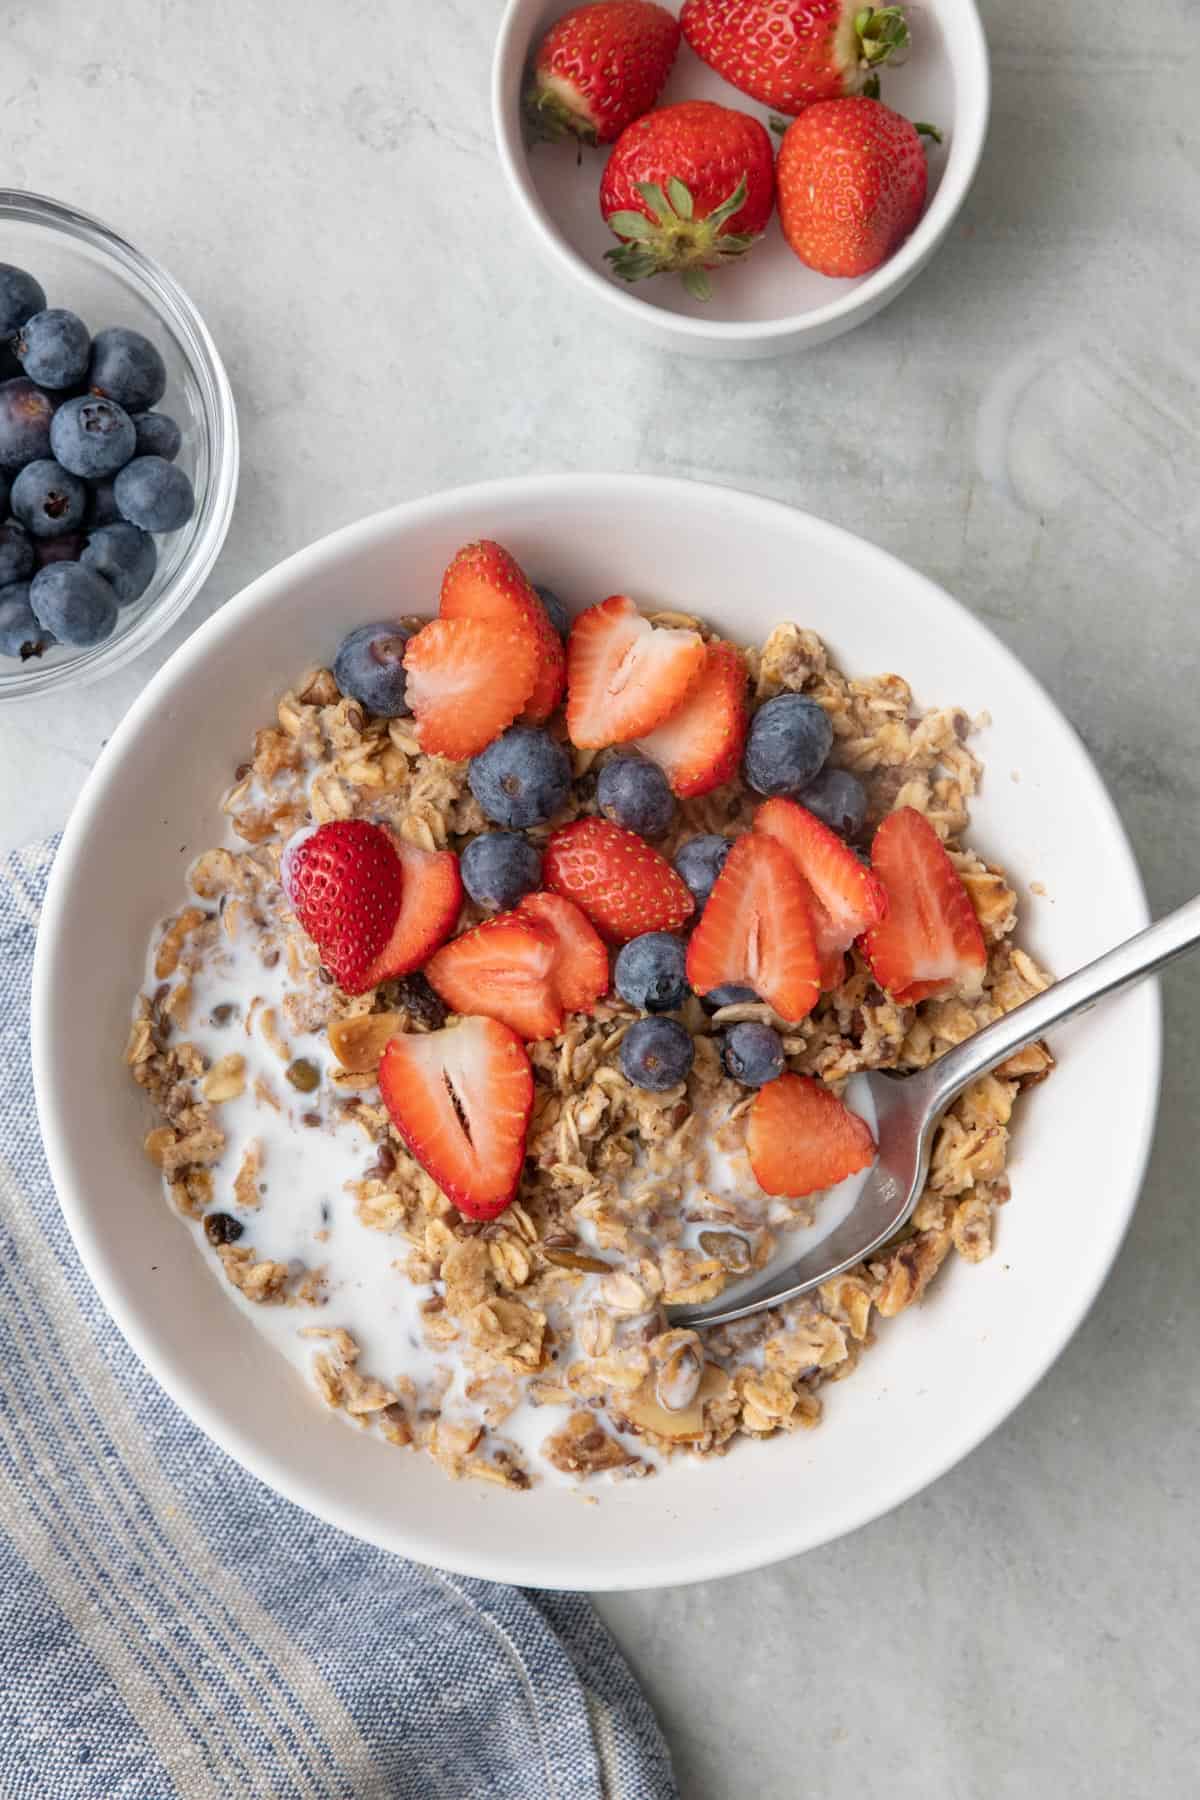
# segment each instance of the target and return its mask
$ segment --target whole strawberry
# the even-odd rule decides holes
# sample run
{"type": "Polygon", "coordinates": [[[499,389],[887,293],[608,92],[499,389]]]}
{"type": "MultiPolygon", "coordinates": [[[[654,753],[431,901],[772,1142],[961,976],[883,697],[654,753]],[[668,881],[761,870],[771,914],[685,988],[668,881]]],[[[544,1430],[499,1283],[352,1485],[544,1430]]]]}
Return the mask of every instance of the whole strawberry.
{"type": "Polygon", "coordinates": [[[681,15],[682,31],[692,49],[727,81],[760,102],[786,114],[798,114],[811,102],[861,92],[884,62],[909,45],[909,31],[903,6],[864,6],[860,0],[685,0],[681,15]]]}
{"type": "Polygon", "coordinates": [[[822,274],[837,277],[861,276],[882,265],[911,233],[923,212],[927,188],[927,166],[921,131],[937,137],[930,127],[917,127],[875,99],[863,96],[814,103],[788,128],[780,148],[777,171],[780,220],[788,244],[802,262],[822,274]]]}
{"type": "Polygon", "coordinates": [[[526,114],[536,135],[558,141],[570,135],[592,145],[614,142],[625,127],[653,106],[671,69],[680,41],[680,24],[665,8],[648,0],[599,0],[566,13],[546,34],[536,54],[533,79],[526,97],[526,114]]]}
{"type": "Polygon", "coordinates": [[[773,211],[775,188],[773,149],[765,128],[750,115],[706,101],[688,101],[646,113],[622,133],[611,154],[601,182],[600,205],[605,220],[624,243],[606,254],[617,274],[629,282],[672,270],[681,274],[688,291],[698,300],[712,297],[708,270],[741,256],[757,241],[773,211]]]}

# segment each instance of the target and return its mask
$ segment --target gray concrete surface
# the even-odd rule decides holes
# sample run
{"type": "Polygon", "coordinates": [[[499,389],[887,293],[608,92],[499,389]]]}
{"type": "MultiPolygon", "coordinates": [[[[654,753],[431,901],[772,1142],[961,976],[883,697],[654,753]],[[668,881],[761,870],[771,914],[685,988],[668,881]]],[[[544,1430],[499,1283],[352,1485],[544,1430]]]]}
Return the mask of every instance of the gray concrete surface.
{"type": "MultiPolygon", "coordinates": [[[[984,0],[996,82],[994,120],[983,171],[955,235],[926,275],[874,324],[801,360],[724,369],[655,355],[614,334],[537,263],[507,208],[485,114],[486,74],[499,5],[481,0],[268,6],[257,0],[155,8],[124,0],[91,10],[58,3],[1,8],[0,102],[6,180],[66,197],[110,219],[172,269],[201,305],[227,358],[241,408],[245,473],[229,547],[186,629],[282,554],[390,500],[489,475],[541,469],[645,467],[717,479],[792,500],[864,533],[948,585],[1032,666],[1082,730],[1122,809],[1158,911],[1200,888],[1196,552],[1200,538],[1199,347],[1195,0],[1131,7],[1112,0],[984,0]]],[[[1197,1385],[1200,1380],[1196,1150],[1200,968],[1183,966],[1167,979],[1167,1074],[1155,1163],[1128,1244],[1094,1312],[1056,1368],[1005,1429],[933,1490],[847,1541],[740,1581],[606,1600],[602,1607],[661,1710],[688,1800],[854,1794],[858,1800],[1100,1800],[1191,1795],[1197,1788],[1197,1385]]],[[[169,642],[144,663],[61,708],[29,707],[0,713],[0,848],[59,825],[99,746],[169,642]]]]}

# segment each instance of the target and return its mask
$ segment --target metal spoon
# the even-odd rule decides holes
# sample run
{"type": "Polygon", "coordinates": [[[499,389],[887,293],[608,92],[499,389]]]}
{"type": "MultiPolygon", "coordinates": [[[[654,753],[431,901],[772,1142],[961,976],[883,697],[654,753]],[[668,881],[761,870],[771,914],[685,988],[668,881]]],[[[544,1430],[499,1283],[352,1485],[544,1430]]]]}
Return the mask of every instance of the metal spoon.
{"type": "Polygon", "coordinates": [[[944,1111],[966,1087],[1051,1028],[1140,980],[1200,943],[1200,897],[1196,897],[1163,919],[989,1025],[921,1071],[907,1075],[878,1070],[867,1075],[876,1112],[878,1156],[849,1215],[817,1245],[785,1268],[767,1271],[757,1286],[698,1308],[668,1309],[672,1326],[697,1329],[739,1319],[797,1297],[869,1257],[908,1221],[925,1186],[935,1128],[944,1111]]]}

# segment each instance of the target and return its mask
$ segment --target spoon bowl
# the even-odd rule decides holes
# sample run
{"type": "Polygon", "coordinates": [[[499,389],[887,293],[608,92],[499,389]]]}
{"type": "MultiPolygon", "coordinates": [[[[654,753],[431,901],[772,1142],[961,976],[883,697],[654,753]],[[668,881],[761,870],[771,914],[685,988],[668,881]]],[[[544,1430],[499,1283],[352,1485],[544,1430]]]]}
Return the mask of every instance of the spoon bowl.
{"type": "Polygon", "coordinates": [[[669,1309],[673,1327],[699,1329],[731,1322],[799,1297],[868,1258],[905,1226],[914,1211],[927,1179],[936,1125],[951,1103],[973,1082],[1043,1035],[1048,1028],[1079,1014],[1151,974],[1200,943],[1200,895],[1155,924],[1008,1013],[924,1069],[911,1075],[879,1070],[857,1078],[867,1084],[876,1117],[877,1157],[850,1212],[819,1242],[790,1264],[771,1270],[748,1292],[728,1294],[709,1307],[669,1309]]]}

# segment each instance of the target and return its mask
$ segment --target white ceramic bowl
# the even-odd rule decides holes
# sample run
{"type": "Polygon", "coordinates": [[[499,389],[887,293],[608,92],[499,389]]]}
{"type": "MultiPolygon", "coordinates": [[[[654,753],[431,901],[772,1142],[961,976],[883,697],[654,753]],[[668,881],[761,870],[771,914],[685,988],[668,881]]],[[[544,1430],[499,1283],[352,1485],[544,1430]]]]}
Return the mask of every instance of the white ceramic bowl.
{"type": "Polygon", "coordinates": [[[652,605],[694,608],[732,637],[758,641],[776,621],[794,616],[821,632],[850,671],[903,671],[923,703],[954,702],[994,720],[978,740],[989,767],[970,842],[1007,866],[1025,893],[1023,940],[1048,967],[1066,972],[1142,926],[1148,917],[1137,869],[1112,805],[1078,738],[1037,684],[979,623],[923,577],[843,531],[777,504],[717,487],[631,476],[578,475],[499,482],[411,503],[336,533],[264,576],[203,625],[156,676],[112,738],[78,804],[58,858],[44,914],[34,984],[34,1066],[44,1139],[62,1203],[88,1271],[129,1342],[178,1403],[231,1454],[296,1502],[375,1543],[433,1564],[522,1584],[599,1589],[675,1583],[732,1573],[801,1551],[876,1517],[950,1468],[1005,1417],[1059,1354],[1098,1290],[1130,1220],[1153,1130],[1159,1066],[1158,991],[1147,984],[1058,1034],[1059,1070],[1020,1104],[1012,1162],[1013,1199],[999,1219],[999,1250],[988,1263],[946,1269],[927,1304],[889,1323],[851,1381],[828,1389],[822,1428],[774,1442],[739,1442],[723,1460],[679,1464],[654,1480],[597,1490],[598,1505],[551,1485],[521,1496],[443,1477],[428,1458],[404,1454],[330,1414],[237,1311],[166,1204],[140,1144],[148,1117],[120,1059],[149,931],[181,898],[188,861],[223,833],[217,799],[277,695],[306,664],[329,660],[343,631],[366,618],[433,608],[442,567],[464,539],[493,535],[578,608],[621,589],[652,605]],[[661,557],[662,518],[673,520],[671,558],[661,557]]]}
{"type": "MultiPolygon", "coordinates": [[[[935,253],[966,198],[982,152],[989,109],[989,73],[985,38],[974,0],[921,0],[911,7],[915,47],[904,66],[882,71],[882,99],[908,117],[933,123],[944,132],[944,145],[931,148],[928,206],[914,233],[889,261],[867,277],[851,280],[825,278],[801,264],[786,245],[775,217],[744,265],[714,274],[714,297],[706,303],[692,299],[674,277],[658,277],[630,286],[611,274],[603,253],[616,242],[599,214],[598,191],[606,150],[584,151],[581,165],[571,144],[527,146],[522,132],[521,101],[530,60],[547,27],[575,0],[509,0],[495,50],[492,87],[493,120],[501,161],[516,208],[549,260],[618,322],[657,347],[703,356],[745,359],[781,354],[824,342],[869,319],[905,288],[935,253]]],[[[683,43],[660,103],[692,98],[712,99],[767,120],[771,114],[713,72],[683,43]]]]}

